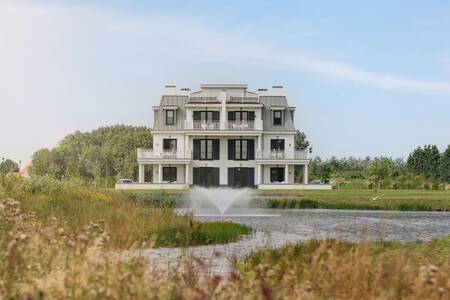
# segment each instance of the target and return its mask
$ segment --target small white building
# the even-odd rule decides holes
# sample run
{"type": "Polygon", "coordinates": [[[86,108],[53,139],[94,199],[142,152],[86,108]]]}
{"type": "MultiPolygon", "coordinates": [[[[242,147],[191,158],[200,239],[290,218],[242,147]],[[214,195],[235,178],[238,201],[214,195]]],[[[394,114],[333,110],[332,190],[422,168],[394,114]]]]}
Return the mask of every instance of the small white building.
{"type": "Polygon", "coordinates": [[[152,189],[187,188],[191,186],[205,186],[256,187],[261,189],[330,188],[330,186],[308,185],[308,166],[310,159],[307,151],[294,149],[294,119],[295,107],[289,106],[282,86],[273,86],[271,91],[260,89],[256,92],[249,91],[246,84],[203,84],[198,91],[193,92],[189,89],[177,90],[175,86],[167,85],[158,107],[154,105],[153,149],[137,149],[137,159],[139,166],[139,184],[120,184],[118,188],[152,189]],[[153,172],[152,178],[144,178],[144,167],[151,164],[153,172]]]}

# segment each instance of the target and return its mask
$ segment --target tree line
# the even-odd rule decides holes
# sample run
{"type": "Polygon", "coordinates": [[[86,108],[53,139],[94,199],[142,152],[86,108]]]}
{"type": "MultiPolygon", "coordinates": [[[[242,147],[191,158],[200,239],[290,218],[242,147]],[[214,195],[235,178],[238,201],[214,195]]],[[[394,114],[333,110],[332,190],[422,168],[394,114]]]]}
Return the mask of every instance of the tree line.
{"type": "Polygon", "coordinates": [[[436,145],[427,145],[423,147],[418,147],[411,152],[406,161],[402,158],[393,159],[389,157],[363,158],[356,158],[352,157],[339,159],[335,157],[326,160],[316,157],[312,160],[309,168],[310,172],[310,179],[325,182],[343,183],[348,182],[352,184],[360,183],[362,188],[367,182],[369,186],[388,188],[422,188],[433,187],[438,188],[440,184],[450,183],[450,144],[444,152],[440,153],[436,145]]]}
{"type": "Polygon", "coordinates": [[[90,132],[82,132],[78,131],[72,134],[67,135],[57,146],[51,149],[44,148],[37,151],[32,157],[32,175],[49,175],[58,179],[75,177],[93,181],[98,185],[110,186],[119,178],[136,178],[138,173],[136,148],[152,148],[152,134],[149,128],[140,126],[136,126],[114,125],[116,126],[101,127],[90,132]]]}
{"type": "MultiPolygon", "coordinates": [[[[129,178],[136,179],[138,175],[136,148],[152,148],[152,136],[150,128],[139,126],[114,125],[100,128],[89,132],[77,132],[68,135],[52,149],[43,148],[35,152],[32,157],[33,166],[31,171],[31,175],[48,175],[56,179],[71,178],[80,178],[101,185],[110,186],[119,178],[129,178]]],[[[335,157],[324,160],[316,156],[311,162],[309,168],[309,180],[319,180],[326,183],[331,182],[339,184],[351,182],[356,187],[367,187],[371,185],[382,188],[423,188],[426,184],[430,185],[450,182],[450,144],[442,154],[434,144],[414,149],[405,162],[402,158],[394,159],[387,157],[343,158],[339,159],[335,157]]],[[[304,133],[297,130],[295,136],[295,148],[312,151],[309,141],[304,133]]],[[[18,172],[18,164],[11,160],[3,158],[0,164],[0,173],[18,172]]]]}

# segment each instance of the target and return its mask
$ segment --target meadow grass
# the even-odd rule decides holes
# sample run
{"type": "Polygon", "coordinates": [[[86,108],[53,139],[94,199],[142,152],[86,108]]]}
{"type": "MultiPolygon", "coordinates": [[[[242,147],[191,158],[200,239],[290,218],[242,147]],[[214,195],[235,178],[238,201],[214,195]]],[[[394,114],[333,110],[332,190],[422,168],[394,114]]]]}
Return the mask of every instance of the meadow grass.
{"type": "Polygon", "coordinates": [[[17,179],[8,179],[15,182],[16,187],[8,190],[3,189],[3,195],[19,200],[22,211],[26,213],[33,213],[42,223],[47,224],[57,219],[65,229],[75,233],[80,232],[87,226],[94,226],[103,228],[108,234],[111,245],[117,248],[182,246],[230,242],[234,241],[251,232],[251,229],[247,226],[229,222],[203,223],[194,220],[192,216],[176,214],[173,209],[158,205],[145,205],[128,198],[123,194],[119,194],[104,190],[90,188],[70,183],[65,183],[59,188],[52,187],[61,183],[45,177],[45,179],[31,179],[36,181],[31,189],[26,186],[30,182],[17,179]],[[48,181],[42,184],[41,180],[48,181]]]}
{"type": "Polygon", "coordinates": [[[209,277],[201,274],[195,266],[198,261],[188,256],[174,269],[149,268],[148,261],[142,256],[125,255],[109,246],[106,231],[91,225],[80,229],[77,233],[63,230],[60,219],[44,223],[34,213],[23,212],[19,202],[11,199],[0,199],[0,298],[6,299],[311,299],[450,299],[450,238],[423,243],[373,242],[350,243],[334,240],[311,241],[274,250],[262,250],[235,264],[235,269],[228,274],[222,274],[209,277]]]}

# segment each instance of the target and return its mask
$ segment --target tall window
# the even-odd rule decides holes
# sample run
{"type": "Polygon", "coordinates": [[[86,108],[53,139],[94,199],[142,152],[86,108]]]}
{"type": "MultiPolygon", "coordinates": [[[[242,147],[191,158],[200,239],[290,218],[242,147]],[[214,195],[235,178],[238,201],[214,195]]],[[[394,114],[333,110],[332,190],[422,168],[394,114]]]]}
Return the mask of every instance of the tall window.
{"type": "Polygon", "coordinates": [[[254,160],[254,140],[250,139],[231,139],[229,140],[228,141],[228,159],[231,160],[254,160]]]}
{"type": "Polygon", "coordinates": [[[254,121],[255,119],[255,112],[253,111],[229,111],[228,114],[228,121],[244,122],[249,121],[254,121]]]}
{"type": "Polygon", "coordinates": [[[217,139],[194,139],[193,142],[193,159],[204,160],[216,160],[220,159],[220,148],[219,150],[220,145],[220,141],[217,139]]]}
{"type": "Polygon", "coordinates": [[[193,114],[193,120],[196,121],[203,121],[212,122],[210,121],[218,122],[220,119],[220,112],[218,111],[194,111],[193,114]]]}
{"type": "Polygon", "coordinates": [[[166,125],[175,125],[175,111],[173,110],[166,110],[166,125]]]}
{"type": "Polygon", "coordinates": [[[163,139],[163,150],[169,151],[169,150],[173,151],[177,150],[177,140],[175,139],[163,139]]]}
{"type": "Polygon", "coordinates": [[[273,113],[273,125],[282,125],[282,111],[280,110],[274,110],[273,113]]]}
{"type": "Polygon", "coordinates": [[[163,181],[168,182],[173,182],[177,181],[177,168],[175,167],[163,167],[163,181]]]}
{"type": "Polygon", "coordinates": [[[246,140],[235,140],[235,160],[247,160],[248,158],[248,141],[246,140]]]}

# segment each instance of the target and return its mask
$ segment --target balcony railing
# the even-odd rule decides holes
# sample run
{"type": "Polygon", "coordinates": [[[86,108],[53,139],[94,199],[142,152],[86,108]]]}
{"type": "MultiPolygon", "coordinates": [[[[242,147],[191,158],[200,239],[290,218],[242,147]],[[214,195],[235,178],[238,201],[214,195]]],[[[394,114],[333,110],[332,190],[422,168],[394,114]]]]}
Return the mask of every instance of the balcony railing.
{"type": "Polygon", "coordinates": [[[230,96],[227,102],[232,103],[258,103],[259,101],[258,97],[240,97],[230,96]]]}
{"type": "Polygon", "coordinates": [[[218,98],[216,97],[190,97],[188,102],[191,103],[212,103],[219,102],[218,98]]]}
{"type": "Polygon", "coordinates": [[[220,122],[216,121],[193,121],[193,128],[191,129],[198,130],[219,130],[220,128],[220,122]]]}
{"type": "Polygon", "coordinates": [[[138,160],[141,159],[190,159],[191,157],[191,152],[186,151],[186,152],[174,150],[164,150],[160,152],[154,152],[153,149],[142,149],[138,148],[137,151],[137,156],[138,160]]]}
{"type": "Polygon", "coordinates": [[[278,159],[282,160],[283,159],[308,159],[308,152],[305,150],[296,150],[292,152],[291,150],[290,152],[283,150],[272,150],[270,151],[263,151],[258,153],[257,155],[257,159],[277,160],[278,159]]]}
{"type": "Polygon", "coordinates": [[[212,121],[194,121],[186,120],[185,127],[186,130],[206,130],[204,131],[213,130],[227,130],[244,131],[263,130],[263,124],[262,120],[248,121],[230,121],[226,122],[212,121]]]}
{"type": "Polygon", "coordinates": [[[253,121],[231,121],[227,122],[227,129],[232,130],[254,130],[255,128],[255,122],[253,121]]]}

